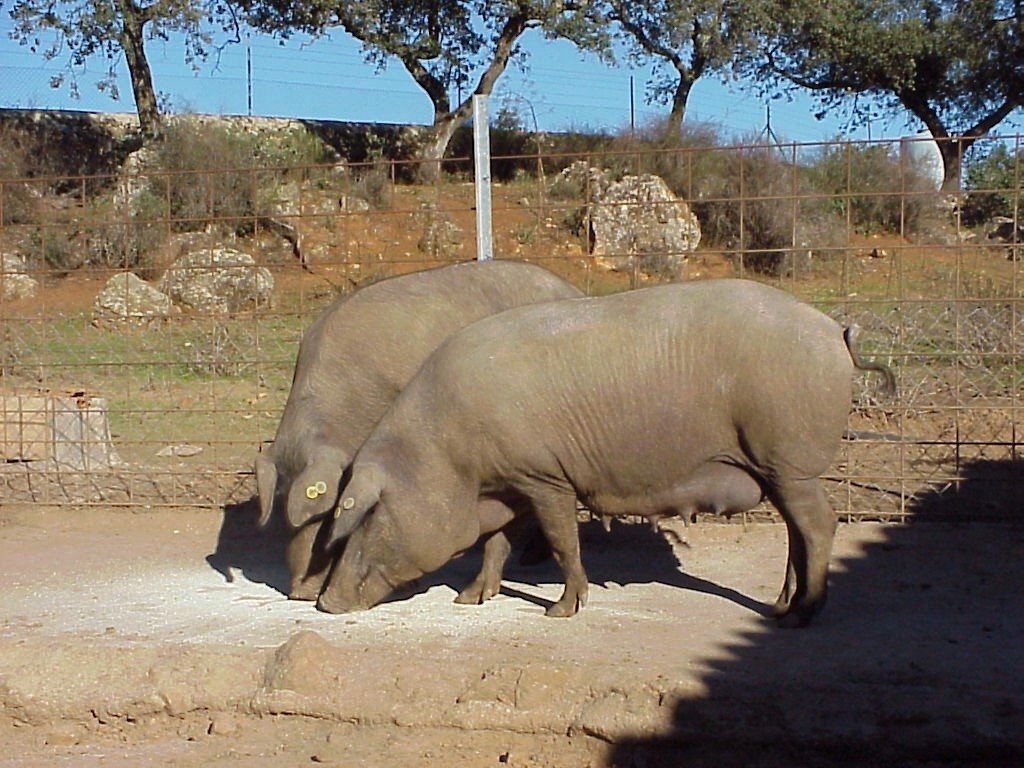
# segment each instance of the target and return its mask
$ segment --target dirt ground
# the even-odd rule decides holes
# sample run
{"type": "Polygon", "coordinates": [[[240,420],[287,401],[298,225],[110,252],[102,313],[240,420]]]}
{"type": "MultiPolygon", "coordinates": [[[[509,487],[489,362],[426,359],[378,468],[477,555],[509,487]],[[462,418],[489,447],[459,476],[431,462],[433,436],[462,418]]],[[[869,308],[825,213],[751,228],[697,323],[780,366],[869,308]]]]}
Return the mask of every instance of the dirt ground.
{"type": "Polygon", "coordinates": [[[320,764],[342,766],[561,766],[1015,765],[1024,761],[1024,527],[1007,524],[842,524],[835,548],[830,603],[815,625],[803,630],[778,630],[764,615],[781,582],[787,539],[782,524],[672,526],[667,536],[640,525],[583,525],[584,558],[592,585],[590,603],[572,620],[548,619],[542,609],[561,594],[555,567],[509,564],[502,594],[483,606],[456,606],[451,599],[474,572],[477,557],[470,553],[386,604],[361,614],[332,616],[284,598],[280,535],[257,531],[251,503],[226,510],[172,509],[149,511],[0,506],[0,766],[268,766],[320,764]]]}

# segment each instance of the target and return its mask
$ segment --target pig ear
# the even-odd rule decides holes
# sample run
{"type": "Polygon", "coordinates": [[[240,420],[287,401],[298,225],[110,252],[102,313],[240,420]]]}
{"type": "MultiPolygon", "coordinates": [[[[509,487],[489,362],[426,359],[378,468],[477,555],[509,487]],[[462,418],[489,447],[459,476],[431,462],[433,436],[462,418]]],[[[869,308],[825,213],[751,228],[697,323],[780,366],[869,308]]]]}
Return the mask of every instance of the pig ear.
{"type": "Polygon", "coordinates": [[[383,488],[383,472],[375,466],[365,466],[354,469],[351,479],[343,491],[337,506],[334,511],[334,521],[328,546],[332,547],[339,541],[348,537],[375,505],[379,502],[383,488]]]}
{"type": "Polygon", "coordinates": [[[332,448],[319,448],[314,451],[312,458],[306,466],[292,481],[288,497],[287,518],[292,527],[298,528],[315,518],[326,514],[335,504],[342,476],[348,460],[340,450],[332,448]]]}
{"type": "Polygon", "coordinates": [[[259,526],[264,527],[267,523],[272,512],[277,482],[277,470],[273,454],[273,446],[271,445],[258,453],[255,460],[255,473],[260,509],[259,526]]]}

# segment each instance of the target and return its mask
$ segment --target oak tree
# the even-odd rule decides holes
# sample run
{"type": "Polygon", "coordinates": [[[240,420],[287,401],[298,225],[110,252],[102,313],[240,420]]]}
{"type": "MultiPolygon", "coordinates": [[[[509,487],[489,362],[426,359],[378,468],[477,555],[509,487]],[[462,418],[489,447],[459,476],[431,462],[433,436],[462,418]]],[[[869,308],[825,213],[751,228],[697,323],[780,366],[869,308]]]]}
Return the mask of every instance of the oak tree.
{"type": "Polygon", "coordinates": [[[622,0],[591,3],[590,13],[599,15],[618,28],[620,37],[628,47],[629,57],[636,62],[654,61],[655,65],[652,80],[647,86],[651,102],[671,105],[666,124],[670,132],[678,132],[684,119],[687,102],[692,88],[700,78],[713,73],[726,72],[732,60],[734,48],[745,33],[743,23],[746,17],[738,13],[736,4],[727,0],[647,0],[640,2],[626,2],[622,0]]]}
{"type": "Polygon", "coordinates": [[[392,2],[384,0],[360,0],[352,3],[335,0],[232,0],[255,28],[285,37],[297,32],[320,35],[339,27],[361,42],[366,59],[381,68],[397,60],[430,100],[433,113],[432,124],[419,154],[421,179],[430,180],[439,174],[440,162],[458,125],[472,114],[472,95],[489,95],[512,59],[523,56],[518,42],[524,33],[535,29],[548,36],[568,37],[583,46],[596,46],[595,41],[603,39],[603,30],[584,15],[576,3],[559,0],[501,0],[497,2],[444,0],[392,2]]]}
{"type": "Polygon", "coordinates": [[[747,6],[760,16],[761,49],[752,59],[759,78],[773,83],[786,82],[816,92],[823,112],[834,109],[849,109],[853,119],[866,119],[873,104],[880,104],[889,115],[906,110],[924,125],[941,149],[946,187],[958,184],[962,157],[970,146],[1024,104],[1024,17],[1022,0],[831,0],[827,4],[812,0],[767,0],[747,6]]]}
{"type": "Polygon", "coordinates": [[[183,34],[185,42],[185,60],[193,67],[206,56],[211,45],[210,27],[204,23],[212,16],[201,0],[14,0],[9,12],[14,24],[11,37],[50,60],[64,59],[64,71],[50,79],[53,87],[68,85],[74,97],[79,95],[77,73],[94,56],[106,61],[106,70],[96,86],[116,100],[120,98],[117,77],[122,58],[127,66],[142,136],[150,139],[161,132],[161,113],[145,48],[146,41],[156,39],[167,40],[173,35],[183,34]]]}

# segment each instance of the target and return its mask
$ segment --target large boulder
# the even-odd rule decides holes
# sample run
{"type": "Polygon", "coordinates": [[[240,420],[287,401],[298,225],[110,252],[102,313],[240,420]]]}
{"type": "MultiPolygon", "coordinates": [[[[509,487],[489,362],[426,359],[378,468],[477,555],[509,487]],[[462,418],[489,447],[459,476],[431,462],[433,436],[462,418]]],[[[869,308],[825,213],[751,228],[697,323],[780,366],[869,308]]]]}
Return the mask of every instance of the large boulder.
{"type": "Polygon", "coordinates": [[[96,297],[93,304],[93,324],[102,327],[147,326],[160,321],[178,312],[170,297],[147,283],[133,273],[126,272],[113,275],[96,297]]]}
{"type": "Polygon", "coordinates": [[[590,205],[590,233],[591,251],[601,263],[615,270],[631,271],[635,268],[651,276],[673,276],[700,241],[701,232],[698,220],[685,202],[677,198],[659,176],[645,174],[640,176],[627,176],[607,186],[590,205]]]}
{"type": "Polygon", "coordinates": [[[32,298],[36,295],[39,282],[28,274],[28,270],[23,259],[16,255],[0,253],[0,301],[9,301],[32,298]]]}
{"type": "Polygon", "coordinates": [[[250,255],[229,248],[219,247],[190,253],[176,260],[158,282],[157,288],[169,296],[175,304],[194,312],[220,314],[249,310],[270,305],[274,283],[272,275],[267,269],[258,266],[250,255]]]}
{"type": "Polygon", "coordinates": [[[562,194],[580,196],[591,202],[600,199],[608,188],[613,183],[608,170],[592,166],[584,160],[576,160],[560,172],[552,183],[552,190],[562,190],[562,194]]]}

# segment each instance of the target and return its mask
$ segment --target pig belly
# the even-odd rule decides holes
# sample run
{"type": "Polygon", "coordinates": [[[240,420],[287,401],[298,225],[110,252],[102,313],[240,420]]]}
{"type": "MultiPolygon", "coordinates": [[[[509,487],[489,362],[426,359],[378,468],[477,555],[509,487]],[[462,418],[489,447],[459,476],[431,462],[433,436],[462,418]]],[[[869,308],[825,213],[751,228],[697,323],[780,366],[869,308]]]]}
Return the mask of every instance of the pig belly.
{"type": "Polygon", "coordinates": [[[652,517],[676,516],[691,517],[699,512],[729,515],[746,511],[757,505],[763,499],[763,491],[759,482],[748,472],[736,466],[714,462],[709,462],[695,470],[680,482],[665,490],[652,490],[642,494],[596,494],[582,501],[592,510],[603,516],[626,515],[638,515],[652,517]]]}

